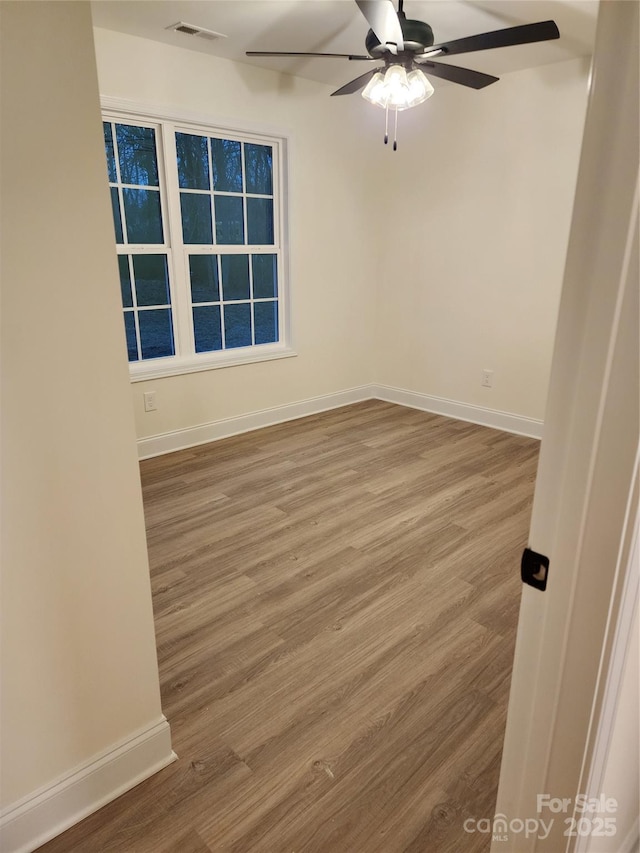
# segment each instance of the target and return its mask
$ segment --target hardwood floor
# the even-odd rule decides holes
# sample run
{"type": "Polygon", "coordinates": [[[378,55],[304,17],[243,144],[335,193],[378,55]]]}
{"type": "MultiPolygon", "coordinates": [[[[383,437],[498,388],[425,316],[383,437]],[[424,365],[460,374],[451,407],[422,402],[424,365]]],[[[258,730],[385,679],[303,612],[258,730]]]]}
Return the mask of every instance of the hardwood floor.
{"type": "Polygon", "coordinates": [[[520,594],[519,557],[526,542],[538,449],[536,441],[374,400],[142,462],[142,472],[163,704],[180,760],[40,849],[44,853],[122,851],[126,853],[475,853],[489,850],[489,835],[463,831],[464,819],[493,816],[520,594]]]}

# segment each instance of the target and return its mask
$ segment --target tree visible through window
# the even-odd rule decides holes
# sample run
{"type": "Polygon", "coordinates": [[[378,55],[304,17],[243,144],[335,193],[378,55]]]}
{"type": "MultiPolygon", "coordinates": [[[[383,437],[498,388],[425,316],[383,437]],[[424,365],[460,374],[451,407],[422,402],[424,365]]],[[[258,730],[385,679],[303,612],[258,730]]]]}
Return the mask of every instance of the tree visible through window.
{"type": "Polygon", "coordinates": [[[282,291],[278,141],[220,134],[205,129],[180,127],[168,122],[145,123],[104,117],[104,139],[118,257],[124,320],[129,361],[199,357],[219,351],[262,348],[280,342],[282,291]]]}

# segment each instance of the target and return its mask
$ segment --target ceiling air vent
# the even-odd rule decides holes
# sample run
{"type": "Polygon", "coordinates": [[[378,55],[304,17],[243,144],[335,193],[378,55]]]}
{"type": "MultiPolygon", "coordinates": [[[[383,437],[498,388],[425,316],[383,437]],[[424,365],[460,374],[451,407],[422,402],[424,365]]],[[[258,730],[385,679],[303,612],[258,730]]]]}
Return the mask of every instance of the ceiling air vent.
{"type": "Polygon", "coordinates": [[[208,29],[183,22],[179,22],[166,28],[166,29],[201,38],[210,41],[222,38],[227,38],[226,35],[208,29]]]}

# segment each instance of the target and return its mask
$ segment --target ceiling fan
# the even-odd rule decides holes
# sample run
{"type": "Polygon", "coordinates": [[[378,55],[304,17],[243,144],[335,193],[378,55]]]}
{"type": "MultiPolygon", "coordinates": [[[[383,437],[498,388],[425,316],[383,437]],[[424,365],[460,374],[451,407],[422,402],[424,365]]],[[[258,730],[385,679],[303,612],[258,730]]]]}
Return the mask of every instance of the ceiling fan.
{"type": "MultiPolygon", "coordinates": [[[[379,65],[334,91],[331,96],[352,94],[361,90],[364,98],[386,110],[385,144],[388,142],[388,110],[394,110],[397,131],[397,112],[421,103],[434,93],[426,74],[475,89],[480,89],[498,81],[497,77],[470,69],[433,61],[433,57],[459,54],[555,39],[560,38],[558,27],[553,20],[507,28],[435,44],[433,31],[427,23],[407,18],[403,10],[403,0],[399,0],[399,7],[397,13],[391,0],[355,0],[370,27],[365,39],[366,55],[306,52],[247,51],[246,56],[300,56],[342,58],[354,61],[382,61],[384,65],[379,65]]],[[[394,151],[398,142],[394,139],[394,151]]]]}

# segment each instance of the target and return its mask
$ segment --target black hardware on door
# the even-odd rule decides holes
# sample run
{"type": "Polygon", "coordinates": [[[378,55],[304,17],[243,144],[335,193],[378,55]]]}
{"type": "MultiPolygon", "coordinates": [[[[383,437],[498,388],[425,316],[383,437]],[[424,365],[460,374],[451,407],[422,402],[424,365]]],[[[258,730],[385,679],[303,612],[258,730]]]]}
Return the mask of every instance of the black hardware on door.
{"type": "Polygon", "coordinates": [[[529,548],[525,548],[522,556],[521,567],[521,577],[523,582],[532,586],[542,591],[546,590],[549,566],[549,558],[533,551],[529,548]]]}

